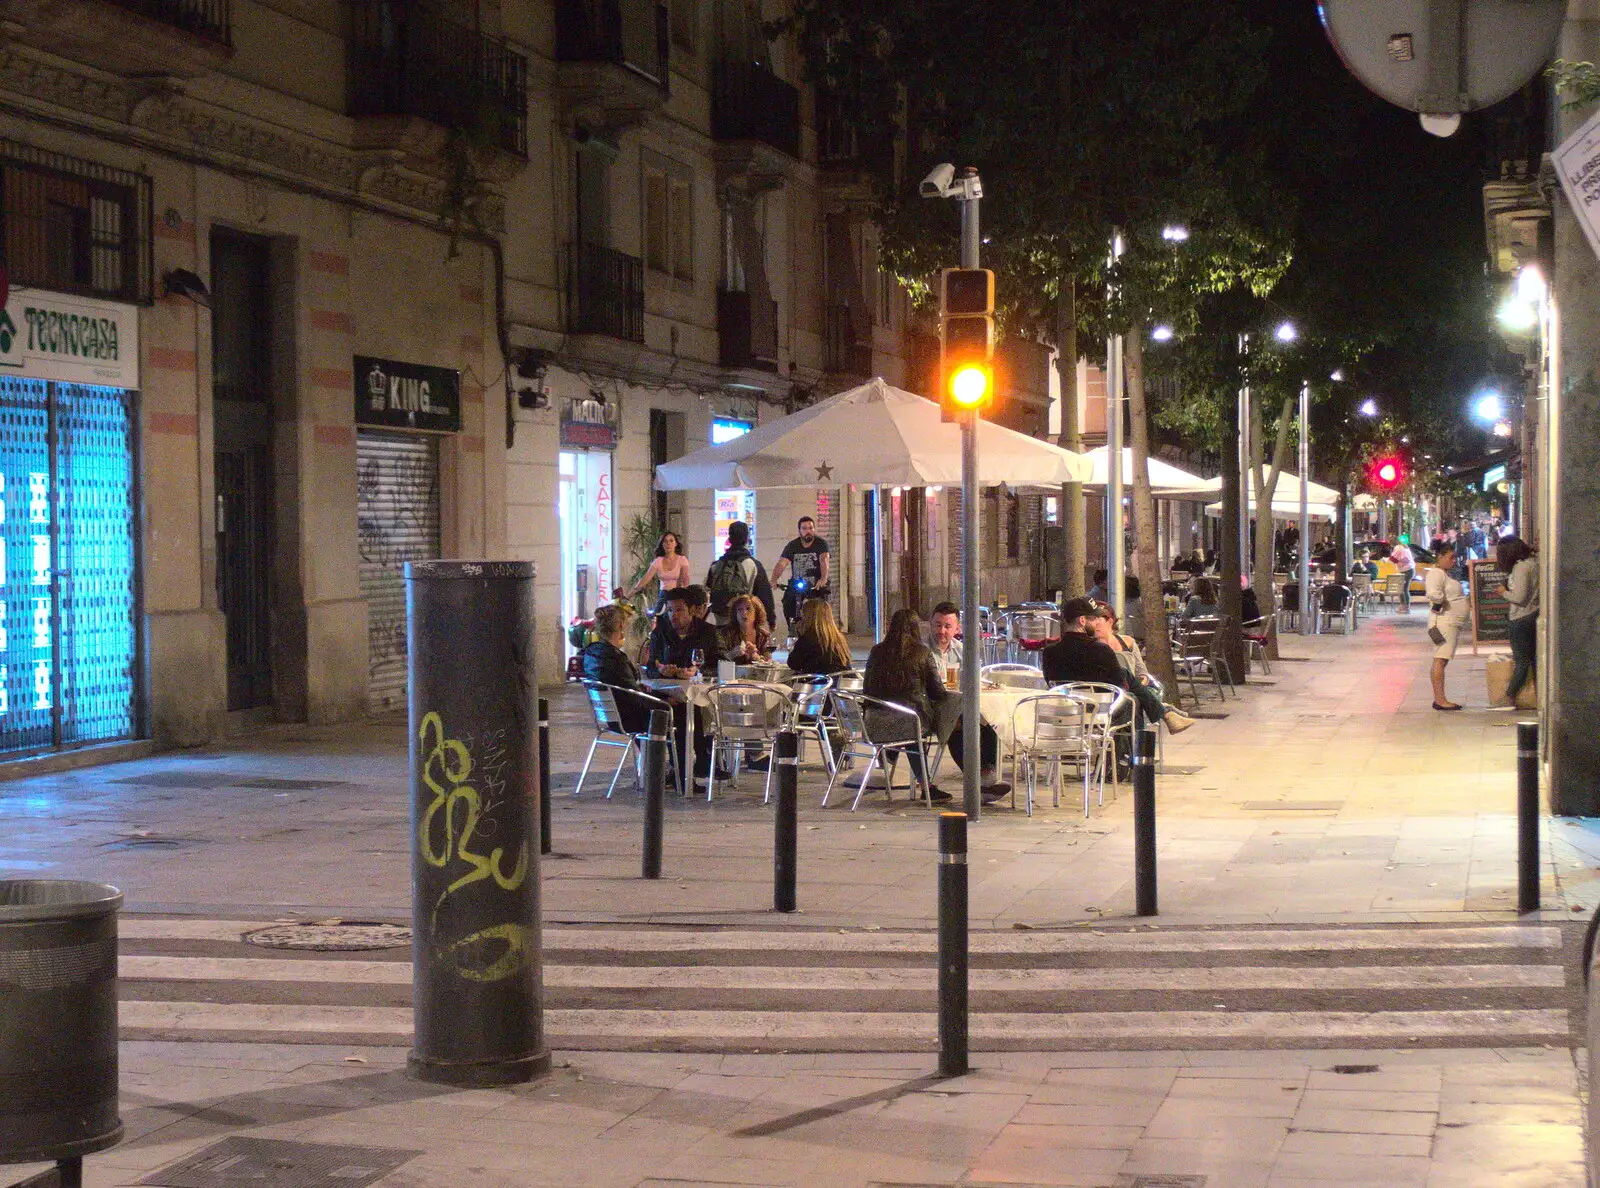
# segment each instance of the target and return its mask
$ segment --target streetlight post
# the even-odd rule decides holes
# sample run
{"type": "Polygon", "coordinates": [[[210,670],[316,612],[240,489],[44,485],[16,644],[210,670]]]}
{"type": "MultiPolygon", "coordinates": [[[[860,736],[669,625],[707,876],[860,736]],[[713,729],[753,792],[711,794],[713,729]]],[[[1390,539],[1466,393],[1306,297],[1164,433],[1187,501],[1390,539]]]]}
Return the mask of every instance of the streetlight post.
{"type": "MultiPolygon", "coordinates": [[[[1107,548],[1108,593],[1111,604],[1119,620],[1125,618],[1126,554],[1125,513],[1123,503],[1124,488],[1122,466],[1124,443],[1123,387],[1124,383],[1124,335],[1117,333],[1108,338],[1107,353],[1108,364],[1106,417],[1107,421],[1107,548]]],[[[1111,239],[1110,262],[1113,270],[1123,251],[1122,230],[1114,228],[1111,239]]],[[[1114,285],[1108,287],[1108,297],[1116,294],[1114,285]]]]}
{"type": "Polygon", "coordinates": [[[1311,592],[1309,506],[1309,410],[1310,396],[1309,381],[1303,380],[1299,396],[1298,468],[1300,483],[1299,518],[1299,576],[1301,613],[1300,618],[1300,635],[1317,634],[1318,616],[1312,609],[1311,592]]]}
{"type": "Polygon", "coordinates": [[[1247,581],[1251,572],[1250,531],[1250,510],[1252,499],[1258,497],[1252,490],[1251,437],[1250,430],[1252,397],[1248,366],[1250,335],[1245,333],[1239,336],[1239,352],[1244,364],[1243,380],[1239,392],[1237,413],[1238,463],[1241,478],[1238,522],[1235,527],[1239,542],[1240,575],[1247,581]]]}

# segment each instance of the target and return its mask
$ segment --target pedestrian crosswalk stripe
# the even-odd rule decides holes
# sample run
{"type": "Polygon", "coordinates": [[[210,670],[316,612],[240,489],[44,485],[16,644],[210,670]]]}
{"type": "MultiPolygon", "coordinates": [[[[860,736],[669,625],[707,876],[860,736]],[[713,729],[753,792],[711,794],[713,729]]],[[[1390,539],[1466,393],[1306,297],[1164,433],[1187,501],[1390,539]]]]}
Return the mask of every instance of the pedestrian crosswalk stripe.
{"type": "MultiPolygon", "coordinates": [[[[1290,966],[974,969],[969,976],[972,989],[1041,992],[1068,990],[1127,991],[1232,990],[1411,990],[1561,987],[1565,980],[1561,966],[1492,964],[1420,966],[1290,966]]],[[[930,966],[882,968],[829,967],[568,965],[546,964],[543,982],[551,989],[694,989],[803,991],[933,989],[936,971],[930,966]]],[[[122,955],[119,972],[124,980],[282,982],[343,984],[410,985],[413,970],[408,962],[340,961],[122,955]]]]}

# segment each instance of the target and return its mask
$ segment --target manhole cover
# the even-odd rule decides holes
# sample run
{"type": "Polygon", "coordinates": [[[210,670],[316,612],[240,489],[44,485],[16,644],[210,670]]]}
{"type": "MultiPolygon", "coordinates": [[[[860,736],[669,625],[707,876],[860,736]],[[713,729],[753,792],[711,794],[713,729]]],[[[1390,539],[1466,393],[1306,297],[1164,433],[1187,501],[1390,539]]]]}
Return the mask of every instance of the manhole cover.
{"type": "Polygon", "coordinates": [[[326,951],[356,951],[389,949],[403,947],[411,943],[411,929],[402,926],[382,923],[337,921],[339,922],[279,924],[244,933],[244,941],[257,946],[276,949],[326,951]]]}
{"type": "Polygon", "coordinates": [[[146,1177],[139,1184],[169,1188],[306,1188],[365,1188],[423,1152],[410,1150],[305,1143],[231,1136],[146,1177]]]}

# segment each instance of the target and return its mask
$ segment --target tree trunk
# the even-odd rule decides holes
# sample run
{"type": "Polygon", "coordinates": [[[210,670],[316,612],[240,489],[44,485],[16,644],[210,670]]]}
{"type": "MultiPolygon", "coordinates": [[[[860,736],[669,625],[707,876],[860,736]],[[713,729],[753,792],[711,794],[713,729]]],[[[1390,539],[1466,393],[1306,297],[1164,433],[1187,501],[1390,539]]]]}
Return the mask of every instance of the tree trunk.
{"type": "MultiPolygon", "coordinates": [[[[1134,323],[1124,340],[1124,365],[1128,398],[1128,423],[1131,452],[1136,567],[1146,630],[1145,659],[1152,676],[1176,697],[1176,683],[1157,553],[1157,530],[1156,507],[1149,476],[1149,422],[1142,354],[1143,323],[1134,323]]],[[[1120,459],[1112,459],[1112,464],[1120,464],[1120,459]]]]}
{"type": "Polygon", "coordinates": [[[1269,656],[1278,658],[1276,620],[1273,610],[1274,590],[1272,576],[1276,561],[1273,545],[1272,502],[1279,478],[1286,464],[1293,404],[1291,396],[1283,401],[1278,421],[1270,471],[1263,476],[1263,428],[1259,415],[1259,401],[1252,404],[1251,447],[1251,464],[1257,492],[1255,527],[1255,565],[1253,571],[1253,587],[1267,627],[1269,656]]]}
{"type": "MultiPolygon", "coordinates": [[[[1056,340],[1060,398],[1059,447],[1076,452],[1082,452],[1080,426],[1080,395],[1077,388],[1078,368],[1077,329],[1075,303],[1075,280],[1068,280],[1056,304],[1057,326],[1056,340]]],[[[1061,486],[1059,521],[1063,529],[1064,547],[1064,598],[1082,597],[1085,593],[1086,543],[1085,507],[1082,483],[1072,482],[1061,486]]]]}

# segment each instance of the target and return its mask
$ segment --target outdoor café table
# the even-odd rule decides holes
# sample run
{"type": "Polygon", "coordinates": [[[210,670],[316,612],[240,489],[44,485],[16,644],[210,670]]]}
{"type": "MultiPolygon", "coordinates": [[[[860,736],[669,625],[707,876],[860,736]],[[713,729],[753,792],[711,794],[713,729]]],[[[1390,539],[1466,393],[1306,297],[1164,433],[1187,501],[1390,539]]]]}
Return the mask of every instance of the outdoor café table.
{"type": "MultiPolygon", "coordinates": [[[[692,681],[680,678],[646,678],[640,683],[646,688],[670,700],[686,703],[690,708],[684,716],[682,753],[691,769],[695,758],[690,718],[696,708],[709,708],[712,690],[722,683],[715,681],[692,681]]],[[[793,692],[787,684],[739,680],[735,683],[760,687],[769,693],[769,702],[780,699],[785,702],[793,702],[793,692]]]]}
{"type": "Polygon", "coordinates": [[[979,697],[980,718],[994,728],[998,737],[1001,757],[1010,751],[1014,743],[1013,723],[1015,710],[1026,698],[1041,695],[1045,690],[1001,685],[997,686],[984,685],[980,690],[979,697]]]}

